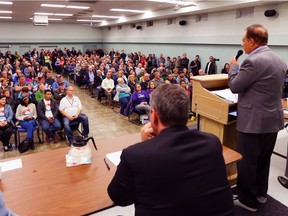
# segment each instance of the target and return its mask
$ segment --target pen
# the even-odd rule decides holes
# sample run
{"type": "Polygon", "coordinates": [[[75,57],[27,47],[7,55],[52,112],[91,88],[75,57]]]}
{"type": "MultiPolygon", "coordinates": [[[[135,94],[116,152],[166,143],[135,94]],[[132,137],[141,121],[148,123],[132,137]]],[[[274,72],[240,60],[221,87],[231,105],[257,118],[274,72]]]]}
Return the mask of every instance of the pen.
{"type": "Polygon", "coordinates": [[[105,158],[104,157],[104,162],[109,172],[110,168],[110,167],[107,162],[105,158]]]}

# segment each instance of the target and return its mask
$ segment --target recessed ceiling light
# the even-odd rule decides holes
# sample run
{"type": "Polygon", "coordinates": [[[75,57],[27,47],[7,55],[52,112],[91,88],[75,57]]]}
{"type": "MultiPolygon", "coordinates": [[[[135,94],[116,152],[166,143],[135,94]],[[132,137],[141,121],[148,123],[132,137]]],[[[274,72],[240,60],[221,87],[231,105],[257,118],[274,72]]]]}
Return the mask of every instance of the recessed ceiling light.
{"type": "Polygon", "coordinates": [[[91,8],[87,6],[75,6],[69,5],[71,6],[67,5],[66,8],[75,9],[87,9],[91,8]]]}
{"type": "Polygon", "coordinates": [[[41,4],[42,7],[50,7],[61,8],[65,8],[66,6],[67,5],[63,5],[51,4],[41,4]]]}
{"type": "Polygon", "coordinates": [[[147,1],[157,2],[166,3],[179,5],[183,6],[187,6],[193,4],[190,2],[178,0],[149,0],[147,1]]]}
{"type": "Polygon", "coordinates": [[[92,15],[92,17],[97,18],[106,18],[117,19],[122,17],[120,16],[112,16],[98,15],[92,15]]]}
{"type": "Polygon", "coordinates": [[[0,4],[12,5],[14,3],[12,2],[0,1],[0,4]]]}
{"type": "Polygon", "coordinates": [[[73,14],[66,14],[60,13],[56,13],[52,15],[59,16],[73,16],[73,14]]]}
{"type": "Polygon", "coordinates": [[[66,5],[50,4],[41,4],[42,7],[50,7],[59,8],[63,8],[78,9],[88,9],[91,7],[87,6],[80,6],[66,5]]]}
{"type": "Polygon", "coordinates": [[[48,18],[48,20],[53,21],[61,21],[63,19],[57,18],[48,18]]]}
{"type": "Polygon", "coordinates": [[[12,19],[12,17],[0,16],[0,19],[12,19]]]}
{"type": "Polygon", "coordinates": [[[114,8],[110,9],[110,11],[125,12],[140,13],[145,13],[148,11],[141,10],[137,10],[123,9],[114,8]]]}
{"type": "Polygon", "coordinates": [[[51,16],[55,14],[51,13],[39,12],[35,12],[34,15],[44,15],[49,16],[50,15],[51,16]]]}
{"type": "Polygon", "coordinates": [[[0,11],[0,13],[3,13],[12,14],[12,11],[0,11]]]}
{"type": "Polygon", "coordinates": [[[75,21],[84,22],[101,22],[104,20],[92,20],[86,19],[88,20],[84,19],[78,19],[75,21]]]}

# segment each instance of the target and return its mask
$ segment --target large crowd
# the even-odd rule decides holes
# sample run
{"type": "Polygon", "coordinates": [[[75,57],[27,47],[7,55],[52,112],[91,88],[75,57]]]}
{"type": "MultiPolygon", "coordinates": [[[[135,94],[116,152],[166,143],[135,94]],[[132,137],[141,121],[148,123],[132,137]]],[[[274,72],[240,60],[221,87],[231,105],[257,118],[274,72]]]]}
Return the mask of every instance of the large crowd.
{"type": "MultiPolygon", "coordinates": [[[[51,91],[51,96],[59,106],[61,99],[65,97],[69,83],[63,77],[70,79],[81,88],[87,88],[91,97],[99,100],[103,97],[107,97],[107,104],[112,107],[115,101],[120,102],[120,114],[127,116],[131,114],[135,109],[147,115],[148,121],[150,111],[149,100],[149,96],[152,91],[160,85],[166,83],[177,84],[186,89],[188,95],[192,98],[193,76],[216,73],[216,63],[211,55],[204,71],[201,67],[201,63],[199,59],[199,55],[196,55],[194,60],[190,61],[185,52],[182,56],[172,57],[169,56],[165,57],[162,53],[157,56],[153,54],[144,55],[141,51],[127,54],[123,50],[116,52],[113,48],[109,51],[105,51],[101,49],[93,50],[87,49],[83,54],[80,50],[76,51],[73,46],[71,49],[66,48],[62,49],[47,50],[41,49],[39,52],[36,48],[21,55],[19,55],[17,51],[13,54],[10,50],[3,54],[0,50],[0,95],[2,95],[3,105],[0,104],[0,123],[2,118],[6,123],[0,124],[1,134],[0,137],[4,144],[4,150],[9,149],[8,137],[12,132],[9,126],[10,118],[5,119],[4,104],[10,105],[11,111],[13,115],[11,122],[16,120],[23,121],[22,110],[30,104],[30,116],[34,121],[31,125],[36,124],[36,119],[37,107],[40,101],[44,99],[47,90],[51,91]]],[[[28,137],[33,140],[33,130],[28,137]]],[[[50,137],[56,142],[57,137],[50,137]]],[[[225,65],[224,69],[228,70],[225,65]]]]}

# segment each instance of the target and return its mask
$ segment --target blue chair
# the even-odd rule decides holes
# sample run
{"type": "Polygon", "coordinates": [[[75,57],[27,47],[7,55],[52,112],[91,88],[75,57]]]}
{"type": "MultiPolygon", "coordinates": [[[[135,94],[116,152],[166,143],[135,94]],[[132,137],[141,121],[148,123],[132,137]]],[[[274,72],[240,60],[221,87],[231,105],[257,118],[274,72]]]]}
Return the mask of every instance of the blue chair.
{"type": "MultiPolygon", "coordinates": [[[[20,125],[16,125],[15,130],[15,139],[16,147],[20,146],[19,145],[20,142],[21,144],[20,137],[20,133],[27,133],[27,130],[26,129],[21,127],[20,125]]],[[[38,125],[34,127],[34,131],[37,130],[37,134],[39,142],[39,143],[43,143],[43,141],[41,140],[44,140],[43,137],[43,132],[42,135],[42,139],[40,137],[40,128],[38,124],[36,124],[38,125]]]]}

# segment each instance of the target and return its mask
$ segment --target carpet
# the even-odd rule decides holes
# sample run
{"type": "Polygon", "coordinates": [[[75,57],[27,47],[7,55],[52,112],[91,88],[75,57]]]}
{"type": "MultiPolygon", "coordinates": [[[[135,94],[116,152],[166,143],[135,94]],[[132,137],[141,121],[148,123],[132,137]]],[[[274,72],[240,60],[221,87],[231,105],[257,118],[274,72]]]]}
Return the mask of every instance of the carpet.
{"type": "MultiPolygon", "coordinates": [[[[264,204],[260,204],[259,203],[257,212],[251,212],[241,208],[235,206],[235,216],[278,216],[287,216],[288,214],[288,207],[287,207],[272,197],[268,195],[267,198],[267,202],[264,204]]],[[[232,188],[232,193],[236,191],[236,188],[232,188]]]]}

